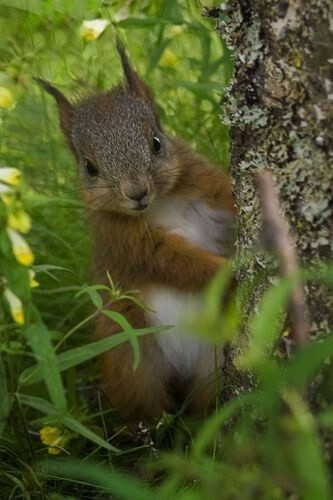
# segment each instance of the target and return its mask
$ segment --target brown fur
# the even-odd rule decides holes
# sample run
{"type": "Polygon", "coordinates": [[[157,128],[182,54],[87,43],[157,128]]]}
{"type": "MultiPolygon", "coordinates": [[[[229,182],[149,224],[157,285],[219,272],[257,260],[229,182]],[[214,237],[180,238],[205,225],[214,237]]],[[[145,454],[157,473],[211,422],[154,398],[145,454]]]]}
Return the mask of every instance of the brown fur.
{"type": "MultiPolygon", "coordinates": [[[[135,205],[127,193],[147,188],[147,203],[152,204],[164,199],[201,200],[212,208],[221,208],[233,214],[234,209],[229,178],[221,171],[211,166],[207,160],[192,151],[182,143],[165,135],[161,128],[150,89],[131,67],[122,46],[118,46],[124,68],[127,84],[72,105],[56,88],[46,82],[41,82],[45,89],[55,97],[59,107],[62,128],[77,160],[83,196],[90,210],[95,250],[94,265],[94,276],[97,283],[106,282],[106,271],[110,272],[113,279],[123,290],[136,289],[144,292],[155,285],[164,285],[176,290],[197,292],[203,290],[209,281],[226,261],[224,257],[212,253],[192,244],[182,237],[150,224],[147,212],[135,212],[135,205]],[[161,138],[162,152],[156,156],[151,153],[151,138],[157,134],[161,138]],[[98,176],[90,178],[84,168],[87,159],[98,167],[98,176]]],[[[189,399],[189,411],[203,414],[211,403],[216,385],[203,364],[197,367],[196,375],[189,380],[168,380],[163,355],[154,336],[140,337],[141,361],[137,370],[133,372],[133,352],[128,342],[102,355],[102,378],[109,398],[113,406],[119,410],[127,422],[134,422],[140,419],[151,421],[159,418],[163,412],[176,410],[175,385],[183,400],[189,399]]],[[[141,328],[147,325],[145,312],[131,302],[122,300],[111,307],[123,314],[133,327],[141,328]]],[[[96,323],[96,334],[99,339],[120,332],[120,327],[101,314],[96,323]]]]}

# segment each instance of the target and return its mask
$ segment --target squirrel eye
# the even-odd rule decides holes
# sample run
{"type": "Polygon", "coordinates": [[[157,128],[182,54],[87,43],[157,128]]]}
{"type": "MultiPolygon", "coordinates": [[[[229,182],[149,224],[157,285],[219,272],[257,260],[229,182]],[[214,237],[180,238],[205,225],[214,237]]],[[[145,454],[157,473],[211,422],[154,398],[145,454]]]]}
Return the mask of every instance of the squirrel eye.
{"type": "Polygon", "coordinates": [[[88,160],[85,160],[85,167],[89,176],[94,177],[96,177],[99,173],[95,166],[88,160]]]}
{"type": "Polygon", "coordinates": [[[160,152],[161,148],[161,143],[160,139],[156,136],[154,136],[153,139],[153,150],[154,154],[158,154],[160,152]]]}

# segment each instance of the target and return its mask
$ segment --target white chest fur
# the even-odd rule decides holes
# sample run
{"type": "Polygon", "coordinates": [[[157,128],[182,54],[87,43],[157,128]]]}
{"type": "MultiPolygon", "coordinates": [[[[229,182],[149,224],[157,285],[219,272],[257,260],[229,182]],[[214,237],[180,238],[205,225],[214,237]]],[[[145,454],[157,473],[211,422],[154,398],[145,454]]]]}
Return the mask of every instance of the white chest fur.
{"type": "Polygon", "coordinates": [[[230,239],[232,239],[232,217],[230,213],[222,210],[218,210],[210,208],[202,201],[184,201],[172,200],[167,202],[163,202],[157,206],[151,214],[150,219],[152,224],[162,226],[167,229],[170,233],[178,234],[182,236],[192,243],[200,247],[213,253],[222,255],[227,254],[230,247],[230,239]]]}
{"type": "MultiPolygon", "coordinates": [[[[155,286],[144,298],[147,305],[153,312],[148,312],[147,314],[151,323],[157,325],[175,325],[172,329],[157,335],[158,342],[171,369],[184,376],[189,376],[197,370],[201,371],[203,376],[208,374],[214,370],[214,350],[212,346],[184,330],[184,320],[200,310],[202,299],[201,294],[187,293],[161,286],[155,286]]],[[[201,201],[194,202],[168,201],[157,207],[151,215],[150,224],[158,226],[162,226],[171,233],[181,235],[193,244],[216,254],[226,254],[230,245],[230,225],[231,219],[230,214],[223,211],[213,210],[201,201]]]]}

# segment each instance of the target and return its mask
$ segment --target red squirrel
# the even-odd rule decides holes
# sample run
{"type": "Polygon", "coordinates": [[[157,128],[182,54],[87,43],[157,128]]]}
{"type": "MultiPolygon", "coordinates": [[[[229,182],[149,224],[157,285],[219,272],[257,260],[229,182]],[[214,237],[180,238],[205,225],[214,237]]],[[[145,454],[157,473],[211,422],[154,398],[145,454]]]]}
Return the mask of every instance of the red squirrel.
{"type": "MultiPolygon", "coordinates": [[[[78,163],[78,175],[83,197],[90,212],[94,246],[94,278],[97,283],[105,282],[107,270],[122,290],[138,289],[147,310],[127,300],[121,300],[112,304],[111,308],[123,314],[134,328],[158,325],[175,325],[167,331],[139,338],[141,352],[140,363],[136,371],[133,370],[133,354],[131,345],[125,343],[102,355],[102,379],[109,401],[129,424],[141,420],[148,422],[157,421],[164,412],[172,412],[185,400],[190,413],[203,415],[214,399],[216,362],[219,368],[224,360],[222,350],[216,354],[214,346],[184,332],[182,319],[184,313],[200,309],[204,289],[219,269],[225,265],[232,246],[234,206],[229,177],[179,140],[166,134],[162,127],[151,90],[132,67],[122,44],[118,40],[117,45],[126,81],[106,92],[90,96],[72,103],[54,86],[43,80],[38,81],[56,100],[59,111],[60,126],[78,163]]],[[[96,337],[101,338],[118,333],[121,328],[101,313],[96,322],[96,337]]]]}

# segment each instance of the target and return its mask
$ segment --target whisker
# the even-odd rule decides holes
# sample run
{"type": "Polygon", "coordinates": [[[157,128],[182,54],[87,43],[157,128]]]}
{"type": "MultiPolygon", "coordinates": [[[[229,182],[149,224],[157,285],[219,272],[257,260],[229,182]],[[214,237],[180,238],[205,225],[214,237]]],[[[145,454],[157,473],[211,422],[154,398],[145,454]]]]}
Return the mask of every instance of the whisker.
{"type": "Polygon", "coordinates": [[[114,188],[115,186],[111,184],[104,184],[106,185],[97,186],[93,186],[79,187],[75,189],[71,190],[62,190],[62,192],[67,194],[78,193],[91,190],[91,191],[99,189],[103,189],[114,188]]]}

